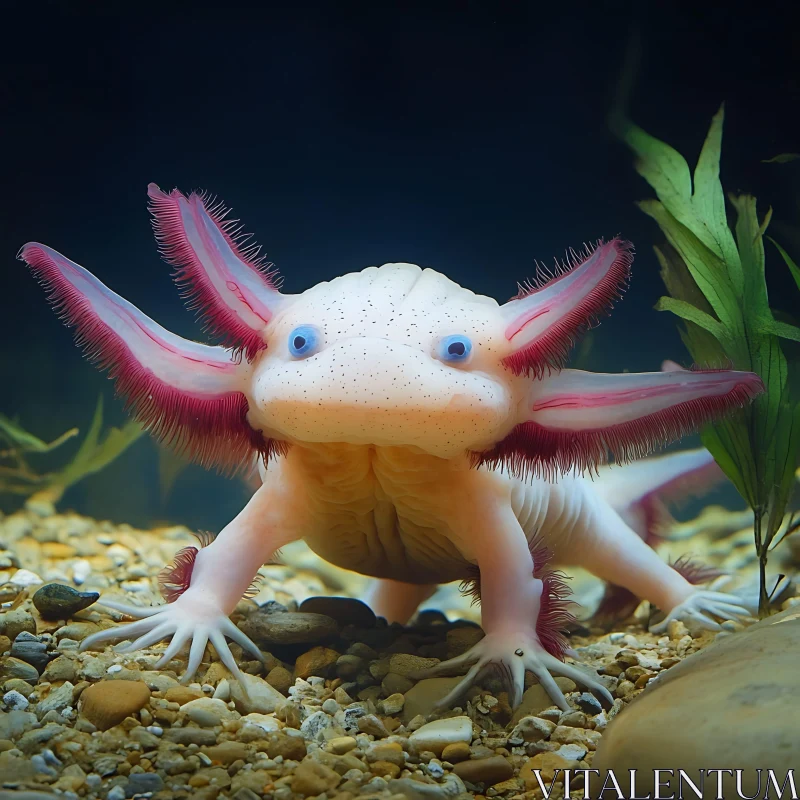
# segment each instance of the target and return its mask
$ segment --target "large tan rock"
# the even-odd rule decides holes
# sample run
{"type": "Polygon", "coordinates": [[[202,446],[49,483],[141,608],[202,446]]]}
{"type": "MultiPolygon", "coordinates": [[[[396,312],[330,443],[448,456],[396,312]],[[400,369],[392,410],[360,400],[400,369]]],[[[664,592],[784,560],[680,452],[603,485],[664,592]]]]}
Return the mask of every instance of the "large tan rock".
{"type": "MultiPolygon", "coordinates": [[[[636,793],[639,797],[655,791],[654,770],[683,770],[696,785],[701,771],[723,768],[743,771],[739,793],[733,776],[723,775],[723,797],[765,795],[768,769],[773,769],[781,786],[789,769],[798,766],[797,722],[800,717],[800,610],[790,609],[716,642],[665,672],[610,724],[594,756],[593,769],[613,770],[616,777],[627,785],[629,769],[637,769],[636,793]],[[759,792],[756,769],[762,770],[762,784],[759,792]]],[[[661,796],[678,795],[677,779],[661,772],[661,796]]],[[[705,777],[704,799],[717,797],[717,773],[705,777]]],[[[696,794],[684,782],[684,793],[696,794]]]]}
{"type": "Polygon", "coordinates": [[[104,731],[123,721],[127,716],[134,715],[150,701],[150,690],[143,681],[133,681],[118,680],[114,681],[102,681],[86,688],[81,695],[81,713],[99,730],[104,731]]]}

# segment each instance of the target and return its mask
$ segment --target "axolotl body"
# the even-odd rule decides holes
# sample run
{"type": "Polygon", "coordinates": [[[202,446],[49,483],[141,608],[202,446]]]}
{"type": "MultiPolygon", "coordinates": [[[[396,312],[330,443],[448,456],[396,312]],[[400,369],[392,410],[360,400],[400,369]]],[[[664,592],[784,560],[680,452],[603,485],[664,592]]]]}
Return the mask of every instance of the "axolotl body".
{"type": "Polygon", "coordinates": [[[565,589],[546,562],[578,566],[653,603],[671,618],[690,618],[713,629],[717,618],[747,619],[754,607],[740,597],[695,586],[642,541],[650,507],[676,486],[701,479],[715,465],[703,449],[603,468],[609,458],[630,462],[745,403],[764,389],[757,375],[747,372],[670,369],[644,374],[598,374],[562,368],[574,339],[611,307],[628,281],[633,248],[618,238],[571,256],[549,281],[524,287],[505,305],[467,290],[435,271],[403,263],[372,267],[319,284],[296,296],[279,293],[274,275],[238,237],[223,208],[196,194],[166,193],[150,185],[155,233],[180,285],[223,344],[211,347],[169,333],[72,261],[43,244],[28,243],[20,253],[91,357],[110,373],[130,409],[155,435],[201,463],[236,471],[260,462],[261,484],[243,510],[206,546],[182,552],[169,575],[166,605],[144,608],[103,601],[138,620],[88,637],[85,648],[113,639],[133,638],[129,652],[169,638],[162,665],[191,643],[185,681],[195,674],[209,640],[232,673],[240,674],[225,637],[261,657],[259,649],[228,618],[261,566],[290,541],[303,539],[326,560],[376,578],[369,600],[377,613],[404,623],[438,583],[471,578],[479,587],[484,638],[463,656],[443,663],[431,673],[470,667],[444,704],[457,700],[486,668],[498,666],[507,679],[511,705],[520,702],[526,669],[532,671],[559,707],[569,708],[552,675],[568,676],[608,701],[611,695],[598,679],[567,661],[565,589]]]}

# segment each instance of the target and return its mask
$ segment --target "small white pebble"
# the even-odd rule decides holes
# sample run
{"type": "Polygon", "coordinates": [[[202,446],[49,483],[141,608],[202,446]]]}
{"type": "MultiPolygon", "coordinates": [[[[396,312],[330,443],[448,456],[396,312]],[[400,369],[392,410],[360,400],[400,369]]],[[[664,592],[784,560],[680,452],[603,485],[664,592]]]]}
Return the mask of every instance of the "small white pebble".
{"type": "Polygon", "coordinates": [[[430,776],[436,779],[443,777],[444,771],[442,764],[436,759],[432,759],[427,765],[427,770],[430,776]]]}
{"type": "Polygon", "coordinates": [[[197,755],[198,759],[206,766],[211,766],[212,762],[213,763],[211,758],[202,752],[198,752],[197,755]]]}
{"type": "Polygon", "coordinates": [[[225,702],[229,702],[231,694],[229,679],[222,679],[217,686],[213,693],[213,698],[221,700],[225,702]]]}
{"type": "Polygon", "coordinates": [[[91,573],[91,566],[88,560],[84,559],[79,559],[72,563],[73,582],[77,585],[83,585],[91,573]]]}
{"type": "Polygon", "coordinates": [[[19,692],[15,690],[12,690],[3,695],[3,702],[5,703],[6,707],[12,710],[24,711],[29,705],[29,701],[19,692]]]}
{"type": "Polygon", "coordinates": [[[85,782],[88,787],[93,790],[98,788],[102,785],[102,780],[101,776],[95,773],[89,773],[86,777],[85,782]]]}
{"type": "Polygon", "coordinates": [[[108,667],[107,672],[108,674],[112,674],[116,673],[121,672],[123,668],[120,664],[115,664],[108,667]]]}
{"type": "Polygon", "coordinates": [[[43,580],[36,574],[26,569],[18,569],[11,578],[10,582],[12,585],[24,588],[31,586],[43,584],[43,580]]]}
{"type": "Polygon", "coordinates": [[[163,735],[163,729],[159,726],[152,725],[146,727],[145,730],[154,735],[159,737],[163,735]]]}
{"type": "Polygon", "coordinates": [[[329,698],[323,702],[321,707],[324,712],[330,715],[334,715],[338,711],[340,707],[336,700],[329,698]]]}
{"type": "Polygon", "coordinates": [[[203,684],[201,688],[204,693],[207,694],[213,694],[215,690],[213,686],[209,684],[203,684]]]}

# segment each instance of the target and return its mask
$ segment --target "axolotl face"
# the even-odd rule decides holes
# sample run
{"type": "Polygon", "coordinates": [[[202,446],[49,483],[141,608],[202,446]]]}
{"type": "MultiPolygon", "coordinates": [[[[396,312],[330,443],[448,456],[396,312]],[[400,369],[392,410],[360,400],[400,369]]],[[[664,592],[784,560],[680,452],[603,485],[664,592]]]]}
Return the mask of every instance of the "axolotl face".
{"type": "Polygon", "coordinates": [[[275,438],[313,442],[416,446],[435,455],[451,456],[469,449],[484,448],[501,439],[516,422],[515,407],[524,395],[524,379],[517,378],[500,363],[509,351],[502,318],[496,301],[471,293],[437,272],[408,264],[390,264],[339,277],[287,300],[268,330],[267,348],[254,367],[249,418],[254,426],[267,428],[275,438]]]}
{"type": "Polygon", "coordinates": [[[87,270],[45,245],[30,243],[20,253],[92,359],[109,372],[132,414],[158,437],[198,462],[233,471],[250,466],[255,451],[266,459],[294,443],[334,442],[415,447],[444,459],[469,452],[474,463],[502,464],[517,472],[536,471],[546,475],[591,467],[612,454],[618,459],[637,457],[744,403],[764,389],[759,378],[750,372],[673,370],[640,374],[606,375],[562,369],[575,337],[611,307],[628,280],[633,248],[618,238],[570,256],[545,283],[523,286],[515,298],[503,304],[475,294],[434,271],[402,263],[370,268],[317,285],[298,295],[283,295],[252,245],[245,246],[221,207],[196,194],[165,193],[153,185],[149,188],[156,236],[188,299],[201,311],[210,333],[222,336],[225,347],[201,344],[173,335],[104,285],[87,270]]]}

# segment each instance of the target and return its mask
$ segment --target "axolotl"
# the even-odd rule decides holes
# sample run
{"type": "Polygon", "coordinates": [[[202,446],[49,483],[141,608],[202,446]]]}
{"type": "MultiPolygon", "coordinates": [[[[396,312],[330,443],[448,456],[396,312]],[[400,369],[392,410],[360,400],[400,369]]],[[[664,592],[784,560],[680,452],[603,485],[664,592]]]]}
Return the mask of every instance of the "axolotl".
{"type": "Polygon", "coordinates": [[[479,587],[484,638],[465,654],[425,674],[460,670],[465,676],[443,703],[454,703],[487,668],[498,669],[507,681],[511,706],[520,703],[526,669],[533,673],[558,707],[570,708],[552,675],[568,676],[610,703],[610,694],[599,679],[573,664],[563,628],[569,617],[563,585],[546,561],[577,566],[654,604],[671,619],[686,619],[715,628],[719,619],[747,619],[755,609],[739,596],[696,586],[643,541],[646,511],[661,493],[708,470],[712,460],[704,449],[602,468],[607,461],[629,462],[747,403],[764,389],[758,375],[734,370],[670,369],[647,373],[601,374],[564,368],[573,341],[610,309],[628,283],[633,247],[618,237],[570,254],[552,277],[520,286],[517,296],[503,304],[467,290],[435,270],[398,262],[343,275],[294,295],[280,293],[276,274],[228,218],[224,207],[197,193],[164,192],[149,186],[155,236],[190,304],[199,310],[219,346],[191,342],[166,330],[77,264],[44,244],[28,243],[19,253],[91,359],[108,372],[129,409],[154,435],[200,463],[236,472],[260,462],[261,483],[241,512],[206,546],[184,550],[175,561],[165,604],[140,608],[105,599],[105,605],[137,620],[86,638],[84,647],[132,637],[128,652],[171,639],[158,665],[166,665],[190,642],[186,681],[195,674],[209,641],[232,674],[241,675],[227,640],[262,658],[259,648],[228,618],[260,568],[284,545],[302,538],[320,557],[376,579],[369,598],[377,614],[405,623],[437,584],[462,579],[479,587]]]}

